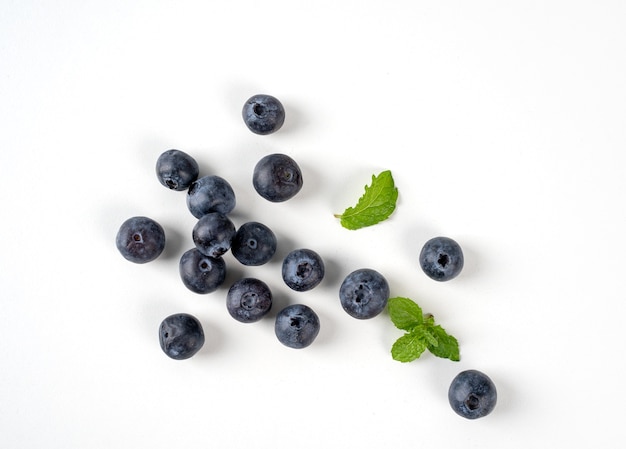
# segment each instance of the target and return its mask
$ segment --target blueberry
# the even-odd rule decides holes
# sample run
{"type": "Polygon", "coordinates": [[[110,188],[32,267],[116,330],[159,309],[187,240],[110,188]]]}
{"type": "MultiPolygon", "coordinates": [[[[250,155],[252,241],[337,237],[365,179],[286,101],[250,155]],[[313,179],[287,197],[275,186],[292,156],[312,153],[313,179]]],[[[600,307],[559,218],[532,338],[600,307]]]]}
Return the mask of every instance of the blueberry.
{"type": "Polygon", "coordinates": [[[283,202],[295,196],[301,189],[303,184],[302,173],[300,168],[292,158],[283,154],[271,154],[262,158],[256,165],[253,171],[253,185],[258,194],[269,201],[274,202],[283,202]]]}
{"type": "Polygon", "coordinates": [[[495,385],[489,377],[480,371],[474,370],[467,370],[458,374],[453,380],[449,388],[448,396],[449,402],[453,410],[459,415],[468,419],[476,419],[486,416],[492,412],[496,405],[497,401],[497,393],[495,385]]]}
{"type": "Polygon", "coordinates": [[[198,319],[191,315],[184,313],[181,313],[168,316],[162,322],[159,329],[159,339],[161,348],[166,355],[175,360],[182,360],[190,358],[198,352],[204,344],[205,338],[201,324],[198,319]]]}
{"type": "Polygon", "coordinates": [[[372,318],[380,313],[386,307],[390,292],[388,283],[384,277],[377,271],[365,268],[356,270],[346,276],[340,287],[339,293],[340,301],[344,310],[353,317],[359,319],[367,319],[372,318]]]}
{"type": "Polygon", "coordinates": [[[287,286],[296,291],[301,292],[310,290],[317,286],[323,279],[325,272],[324,264],[322,258],[315,251],[308,249],[296,249],[288,254],[283,260],[282,271],[282,277],[287,286]]]}
{"type": "Polygon", "coordinates": [[[202,254],[196,247],[185,252],[182,256],[179,263],[179,273],[184,285],[190,290],[199,294],[205,294],[213,292],[224,283],[226,272],[225,262],[222,257],[216,258],[202,254]]]}
{"type": "Polygon", "coordinates": [[[224,178],[214,175],[209,175],[198,179],[190,185],[187,194],[187,207],[194,217],[199,218],[210,212],[219,212],[223,214],[228,214],[233,210],[236,204],[236,197],[231,185],[224,178]]]}
{"type": "Polygon", "coordinates": [[[316,313],[308,306],[301,304],[294,304],[286,307],[277,314],[275,322],[275,333],[279,341],[284,345],[291,348],[298,349],[304,348],[312,344],[319,332],[320,328],[320,322],[316,313]]]}
{"type": "Polygon", "coordinates": [[[244,278],[234,283],[230,288],[227,295],[227,309],[231,316],[238,321],[245,323],[249,323],[258,321],[268,313],[272,305],[272,294],[268,286],[264,282],[254,278],[244,278]]]}
{"type": "Polygon", "coordinates": [[[118,231],[116,238],[116,244],[117,248],[124,258],[132,262],[140,264],[146,263],[155,259],[161,254],[164,249],[166,241],[164,231],[160,224],[150,218],[141,216],[137,216],[128,219],[122,224],[118,231]]]}
{"type": "Polygon", "coordinates": [[[280,129],[284,123],[285,117],[285,111],[283,106],[279,100],[272,96],[263,94],[258,94],[248,99],[244,105],[242,112],[244,122],[249,129],[255,134],[264,135],[270,134],[280,129]]]}
{"type": "Polygon", "coordinates": [[[435,237],[426,242],[421,251],[419,256],[419,260],[421,267],[427,276],[437,281],[447,281],[456,277],[462,270],[464,263],[463,253],[458,243],[452,239],[447,237],[435,237]]]}
{"type": "Polygon", "coordinates": [[[263,224],[258,222],[248,222],[241,225],[234,236],[231,246],[231,251],[234,257],[242,264],[248,266],[256,266],[265,264],[274,256],[277,246],[277,240],[275,235],[270,228],[263,224]]]}
{"type": "Polygon", "coordinates": [[[226,215],[216,212],[211,212],[201,217],[192,230],[192,239],[197,249],[204,255],[217,258],[224,254],[229,250],[236,231],[235,225],[226,215]]]}
{"type": "Polygon", "coordinates": [[[196,161],[188,154],[179,150],[171,149],[162,153],[157,160],[156,167],[157,178],[162,185],[172,190],[179,191],[187,189],[199,176],[199,167],[196,161]]]}

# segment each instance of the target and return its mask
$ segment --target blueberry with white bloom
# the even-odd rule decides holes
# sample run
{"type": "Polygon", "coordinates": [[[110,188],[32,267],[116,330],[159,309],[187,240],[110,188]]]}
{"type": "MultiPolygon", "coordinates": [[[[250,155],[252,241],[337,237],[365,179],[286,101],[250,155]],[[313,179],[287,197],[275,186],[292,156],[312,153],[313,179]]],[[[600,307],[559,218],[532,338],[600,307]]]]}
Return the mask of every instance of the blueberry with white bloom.
{"type": "Polygon", "coordinates": [[[363,268],[354,271],[346,276],[340,287],[339,294],[340,301],[343,308],[348,314],[357,319],[369,319],[381,313],[386,306],[389,298],[390,292],[389,286],[387,281],[383,275],[373,269],[363,268]]]}
{"type": "Polygon", "coordinates": [[[196,247],[185,252],[182,256],[179,262],[179,273],[184,285],[190,290],[199,294],[207,294],[215,291],[222,285],[225,280],[226,274],[226,265],[224,260],[220,257],[216,258],[204,255],[196,247]]]}
{"type": "Polygon", "coordinates": [[[203,329],[199,320],[195,317],[186,313],[181,313],[167,316],[162,322],[159,328],[159,340],[161,348],[166,355],[171,358],[177,360],[181,360],[188,359],[197,353],[202,347],[205,341],[205,337],[203,329]]]}
{"type": "Polygon", "coordinates": [[[192,239],[197,249],[204,255],[216,258],[221,256],[229,250],[236,231],[235,224],[225,215],[217,212],[213,212],[205,215],[200,218],[192,230],[192,239]]]}
{"type": "Polygon", "coordinates": [[[258,194],[267,200],[273,202],[283,202],[295,196],[301,189],[303,185],[303,181],[302,172],[295,160],[285,154],[275,153],[263,157],[255,166],[253,172],[253,185],[258,194]]]}
{"type": "Polygon", "coordinates": [[[270,95],[262,94],[251,96],[245,103],[242,111],[242,115],[244,122],[250,131],[256,134],[263,135],[267,135],[278,131],[283,125],[285,118],[285,110],[281,102],[276,98],[270,95]]]}
{"type": "Polygon", "coordinates": [[[484,417],[491,413],[495,408],[497,401],[497,391],[494,383],[487,375],[480,371],[471,369],[462,372],[457,375],[450,384],[448,395],[450,405],[455,412],[460,416],[469,419],[475,419],[484,417]]]}
{"type": "Polygon", "coordinates": [[[261,223],[255,221],[251,221],[243,224],[239,227],[233,239],[231,246],[231,251],[234,257],[242,264],[248,266],[258,266],[267,263],[275,254],[277,247],[277,240],[275,235],[269,227],[261,223]]]}
{"type": "Polygon", "coordinates": [[[118,231],[116,238],[116,247],[125,259],[133,263],[142,264],[155,260],[163,251],[165,246],[166,240],[164,230],[160,224],[151,218],[142,216],[136,216],[130,218],[123,222],[118,231]]]}
{"type": "Polygon", "coordinates": [[[463,268],[464,264],[464,258],[462,250],[459,244],[453,239],[446,237],[436,237],[427,241],[424,245],[419,256],[419,262],[424,273],[430,278],[441,282],[448,281],[458,276],[463,268]]]}
{"type": "Polygon", "coordinates": [[[296,349],[301,349],[310,346],[319,334],[320,328],[320,321],[318,316],[309,306],[302,304],[294,304],[286,307],[277,314],[275,321],[275,333],[279,341],[285,346],[296,349]]]}
{"type": "Polygon", "coordinates": [[[230,213],[236,207],[236,197],[233,189],[229,182],[220,176],[213,175],[209,175],[200,178],[193,182],[190,186],[187,193],[187,207],[194,217],[199,218],[210,212],[218,212],[224,214],[230,213]]]}
{"type": "Polygon", "coordinates": [[[245,323],[250,323],[258,321],[266,315],[270,311],[272,304],[272,293],[268,286],[261,280],[254,278],[244,278],[234,283],[230,288],[227,294],[226,304],[229,314],[238,321],[245,323]]]}
{"type": "Polygon", "coordinates": [[[306,248],[302,248],[291,251],[284,259],[282,266],[282,277],[287,286],[296,291],[301,292],[310,290],[317,286],[323,279],[325,272],[325,267],[322,259],[320,255],[314,251],[306,248]]]}
{"type": "Polygon", "coordinates": [[[199,177],[199,167],[195,159],[188,154],[182,151],[174,149],[170,149],[162,153],[157,160],[156,167],[157,178],[161,184],[171,190],[180,191],[188,189],[192,182],[193,182],[199,177]]]}

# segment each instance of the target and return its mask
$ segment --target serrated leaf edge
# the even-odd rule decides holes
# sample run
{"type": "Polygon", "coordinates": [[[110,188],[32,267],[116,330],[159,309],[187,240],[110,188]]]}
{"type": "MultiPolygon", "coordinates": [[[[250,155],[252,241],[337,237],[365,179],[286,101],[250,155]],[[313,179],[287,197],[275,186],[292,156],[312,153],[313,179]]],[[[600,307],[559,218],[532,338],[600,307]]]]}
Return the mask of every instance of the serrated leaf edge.
{"type": "Polygon", "coordinates": [[[416,336],[411,332],[407,332],[402,336],[397,339],[392,346],[391,350],[392,358],[397,361],[404,363],[408,363],[417,359],[428,349],[428,344],[422,339],[418,336],[416,336]],[[423,344],[421,348],[417,347],[417,351],[413,352],[406,358],[398,358],[396,349],[398,348],[403,341],[407,339],[407,337],[415,337],[415,341],[421,341],[423,344]]]}
{"type": "Polygon", "coordinates": [[[399,329],[410,331],[416,326],[422,325],[424,322],[424,318],[422,310],[420,306],[414,301],[409,298],[405,297],[398,297],[400,296],[388,299],[387,307],[390,318],[393,324],[399,329]],[[400,306],[395,305],[400,303],[409,304],[410,302],[412,308],[413,304],[417,309],[415,314],[410,314],[415,316],[416,320],[409,324],[405,327],[400,326],[398,322],[394,318],[394,314],[397,318],[397,314],[392,311],[400,306]]]}
{"type": "Polygon", "coordinates": [[[393,323],[398,328],[406,331],[404,335],[396,340],[392,346],[391,352],[393,359],[404,363],[412,361],[420,357],[426,348],[436,357],[448,359],[452,361],[460,361],[460,349],[458,341],[455,337],[447,332],[441,325],[435,324],[434,317],[430,314],[422,314],[422,322],[413,326],[399,327],[393,319],[392,314],[389,309],[389,305],[399,301],[402,301],[406,303],[411,302],[421,311],[421,307],[411,299],[406,297],[395,297],[388,300],[388,310],[393,323]],[[404,359],[398,359],[394,353],[399,341],[411,336],[424,343],[425,348],[418,353],[404,359]],[[441,337],[448,340],[453,343],[451,346],[453,349],[452,353],[444,354],[438,351],[441,341],[435,330],[436,329],[441,333],[441,337]]]}
{"type": "Polygon", "coordinates": [[[376,175],[372,175],[372,180],[370,185],[364,185],[364,192],[359,198],[357,202],[354,206],[347,207],[342,214],[334,214],[335,217],[340,219],[341,226],[349,230],[355,230],[374,225],[388,219],[395,210],[398,196],[398,190],[392,175],[391,170],[385,170],[376,175]],[[368,195],[371,189],[375,187],[374,184],[388,173],[392,183],[391,197],[392,199],[385,208],[387,202],[376,203],[377,198],[381,196],[383,189],[379,188],[379,192],[374,194],[374,198],[369,204],[359,211],[359,207],[368,195]],[[384,210],[372,221],[363,222],[365,220],[358,220],[359,216],[372,217],[374,216],[365,212],[369,209],[373,209],[375,207],[384,210]],[[347,221],[350,219],[360,222],[354,226],[347,221]]]}

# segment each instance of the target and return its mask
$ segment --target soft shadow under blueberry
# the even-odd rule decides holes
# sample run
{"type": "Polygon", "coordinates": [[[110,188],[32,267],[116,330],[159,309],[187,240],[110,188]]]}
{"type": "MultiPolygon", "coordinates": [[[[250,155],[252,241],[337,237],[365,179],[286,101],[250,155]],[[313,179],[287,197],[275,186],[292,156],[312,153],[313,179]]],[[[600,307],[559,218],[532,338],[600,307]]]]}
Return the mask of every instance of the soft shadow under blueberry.
{"type": "MultiPolygon", "coordinates": [[[[165,230],[166,240],[166,244],[164,249],[160,257],[161,260],[167,260],[165,261],[176,260],[181,257],[184,247],[187,242],[187,237],[189,236],[184,235],[179,231],[168,226],[164,226],[165,230]]],[[[192,247],[188,244],[189,248],[188,249],[192,247]]]]}

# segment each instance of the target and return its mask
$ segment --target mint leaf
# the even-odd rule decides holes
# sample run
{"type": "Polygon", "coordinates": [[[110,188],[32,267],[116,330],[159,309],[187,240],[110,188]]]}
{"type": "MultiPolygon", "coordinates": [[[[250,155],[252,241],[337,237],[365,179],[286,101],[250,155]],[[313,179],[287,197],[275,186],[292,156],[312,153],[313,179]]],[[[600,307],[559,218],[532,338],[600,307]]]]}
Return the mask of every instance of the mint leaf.
{"type": "Polygon", "coordinates": [[[431,331],[433,327],[427,326],[421,326],[423,327],[415,328],[415,332],[421,335],[423,339],[427,342],[429,351],[432,347],[436,348],[439,344],[439,340],[431,331]]]}
{"type": "Polygon", "coordinates": [[[409,330],[418,325],[423,324],[423,314],[421,308],[414,302],[408,298],[400,297],[396,297],[388,299],[388,311],[393,324],[398,328],[404,330],[409,330]]]}
{"type": "Polygon", "coordinates": [[[421,336],[414,333],[407,333],[396,341],[392,347],[391,352],[393,359],[404,363],[412,361],[420,357],[427,347],[427,343],[421,338],[421,336]]]}
{"type": "Polygon", "coordinates": [[[371,186],[365,186],[365,192],[354,207],[349,207],[341,214],[335,214],[335,217],[339,218],[342,226],[347,229],[354,230],[373,225],[385,220],[392,214],[395,209],[398,195],[398,191],[395,186],[391,171],[387,170],[382,172],[377,176],[373,175],[371,186]]]}
{"type": "Polygon", "coordinates": [[[449,335],[440,325],[435,325],[430,328],[429,331],[437,340],[437,345],[428,344],[428,350],[435,356],[449,359],[453,361],[460,361],[460,354],[459,345],[457,339],[451,335],[449,335]]]}
{"type": "Polygon", "coordinates": [[[453,336],[448,334],[440,325],[436,325],[434,318],[431,314],[423,314],[421,309],[412,299],[401,297],[397,297],[388,299],[388,309],[390,317],[395,326],[407,332],[392,345],[391,352],[393,359],[402,362],[410,362],[420,357],[426,348],[435,356],[456,361],[460,361],[460,353],[458,341],[453,336]]]}

